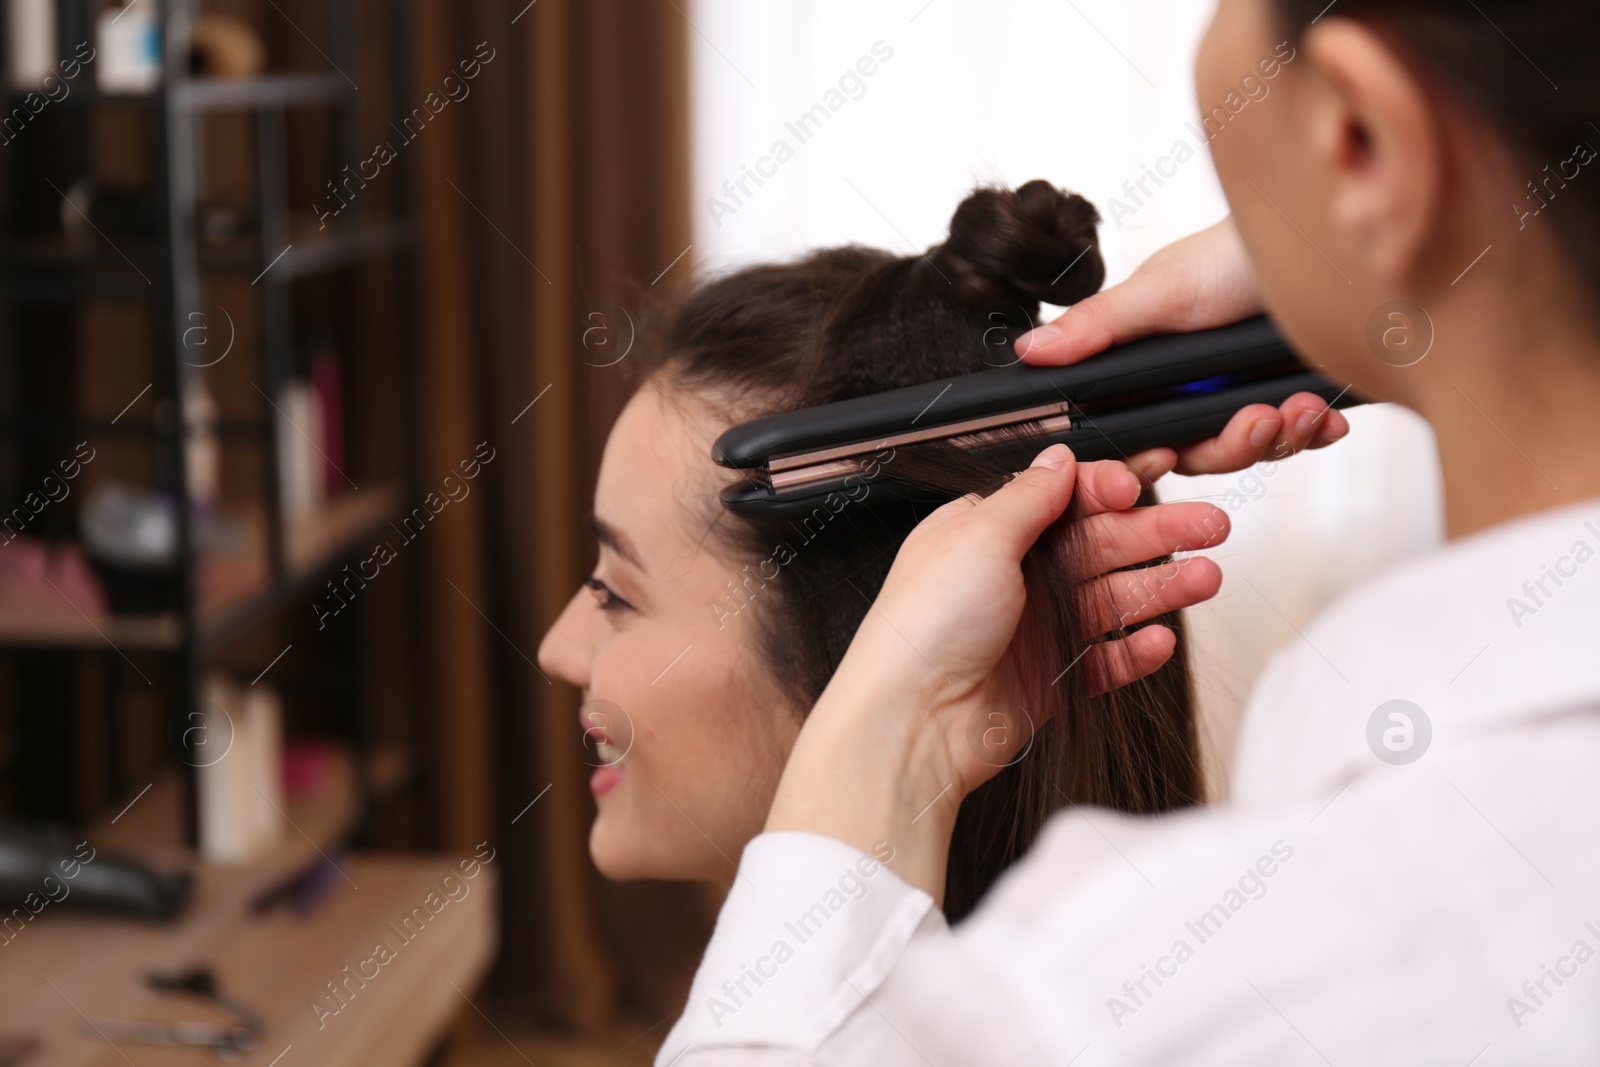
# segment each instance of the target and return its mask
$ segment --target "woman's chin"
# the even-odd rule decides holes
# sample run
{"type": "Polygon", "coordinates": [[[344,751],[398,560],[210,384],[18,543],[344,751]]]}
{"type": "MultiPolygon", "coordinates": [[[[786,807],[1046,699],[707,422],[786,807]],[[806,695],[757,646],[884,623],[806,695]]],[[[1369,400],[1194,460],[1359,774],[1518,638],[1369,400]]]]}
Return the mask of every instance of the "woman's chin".
{"type": "Polygon", "coordinates": [[[646,851],[636,835],[629,834],[625,828],[616,825],[616,819],[602,812],[595,818],[589,837],[589,851],[596,868],[607,878],[618,882],[650,878],[672,880],[685,878],[683,874],[657,869],[662,865],[650,862],[646,851]]]}
{"type": "Polygon", "coordinates": [[[615,815],[602,811],[592,824],[589,839],[589,851],[592,861],[603,876],[612,881],[652,880],[675,881],[717,881],[721,870],[708,870],[690,850],[663,851],[660,837],[653,833],[639,831],[626,825],[615,815]]]}

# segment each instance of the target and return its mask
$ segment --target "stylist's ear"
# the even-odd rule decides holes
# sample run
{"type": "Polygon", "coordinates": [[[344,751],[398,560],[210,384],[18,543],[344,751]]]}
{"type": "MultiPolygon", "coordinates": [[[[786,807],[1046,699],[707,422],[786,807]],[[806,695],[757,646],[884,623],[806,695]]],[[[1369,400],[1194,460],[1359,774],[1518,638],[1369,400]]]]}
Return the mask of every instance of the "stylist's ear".
{"type": "Polygon", "coordinates": [[[1372,274],[1399,287],[1419,266],[1443,208],[1444,129],[1420,82],[1388,41],[1361,23],[1333,17],[1308,30],[1303,43],[1303,60],[1317,73],[1320,83],[1308,109],[1311,144],[1332,181],[1330,209],[1334,225],[1346,230],[1347,246],[1367,257],[1372,274]]]}

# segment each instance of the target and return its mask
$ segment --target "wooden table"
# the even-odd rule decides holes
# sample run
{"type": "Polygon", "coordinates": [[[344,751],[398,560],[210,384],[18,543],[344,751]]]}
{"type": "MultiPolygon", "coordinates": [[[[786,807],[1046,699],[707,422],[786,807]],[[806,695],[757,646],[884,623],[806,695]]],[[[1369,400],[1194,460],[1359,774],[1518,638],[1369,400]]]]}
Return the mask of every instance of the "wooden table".
{"type": "Polygon", "coordinates": [[[475,993],[494,955],[498,909],[496,864],[486,864],[470,882],[455,867],[467,854],[358,854],[338,859],[344,873],[309,917],[300,920],[280,908],[262,917],[251,916],[246,903],[281,871],[200,865],[190,910],[176,923],[161,925],[67,914],[50,905],[9,944],[0,945],[0,1040],[32,1032],[40,1047],[21,1064],[57,1067],[188,1067],[221,1062],[210,1050],[110,1042],[93,1031],[84,1018],[229,1021],[227,1015],[200,999],[150,991],[142,981],[145,970],[179,970],[199,963],[212,967],[223,990],[261,1013],[270,1031],[259,1046],[238,1062],[250,1065],[378,1065],[400,1067],[421,1062],[475,993]],[[319,1019],[313,999],[337,1006],[324,985],[364,968],[378,941],[388,942],[395,956],[361,987],[351,980],[344,1007],[319,1019]],[[470,891],[440,908],[407,942],[392,927],[439,889],[442,877],[453,873],[470,891]]]}

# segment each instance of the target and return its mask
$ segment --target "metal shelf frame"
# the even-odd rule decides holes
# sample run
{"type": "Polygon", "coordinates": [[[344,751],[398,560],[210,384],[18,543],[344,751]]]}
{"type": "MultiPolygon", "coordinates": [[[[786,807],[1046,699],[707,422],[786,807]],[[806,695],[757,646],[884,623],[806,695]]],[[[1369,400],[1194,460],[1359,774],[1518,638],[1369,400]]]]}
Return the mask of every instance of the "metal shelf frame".
{"type": "MultiPolygon", "coordinates": [[[[22,409],[0,415],[0,441],[48,440],[73,434],[148,441],[155,450],[158,478],[176,497],[178,547],[176,641],[159,649],[177,680],[168,717],[168,749],[181,754],[183,734],[200,708],[205,666],[217,649],[308,591],[372,531],[370,524],[348,530],[345,541],[310,566],[291,566],[276,437],[285,431],[265,401],[259,418],[226,422],[219,428],[224,439],[254,441],[262,448],[269,579],[258,592],[209,619],[199,596],[200,555],[194,510],[188,500],[186,379],[200,372],[184,360],[191,312],[204,309],[204,279],[220,272],[253,277],[261,301],[259,382],[266,397],[279,397],[294,371],[294,282],[392,255],[399,260],[395,314],[414,316],[416,227],[410,219],[413,189],[405,163],[396,170],[395,218],[369,223],[361,200],[326,240],[291,243],[289,202],[289,108],[332,109],[332,153],[340,162],[357,159],[358,108],[349,75],[359,76],[355,0],[327,0],[329,71],[277,73],[242,79],[202,79],[189,75],[187,46],[202,0],[162,0],[160,11],[164,75],[158,88],[142,93],[100,92],[90,63],[59,108],[75,109],[78,143],[64,166],[81,171],[89,158],[87,109],[105,105],[143,108],[149,117],[155,237],[117,248],[76,249],[59,240],[0,239],[0,331],[15,331],[15,308],[28,303],[74,307],[90,301],[136,300],[151,307],[160,336],[154,392],[167,407],[157,417],[110,422],[102,418],[53,418],[22,409]],[[258,236],[220,248],[204,246],[197,232],[203,153],[199,124],[205,113],[225,109],[247,110],[255,115],[258,236]]],[[[392,44],[388,106],[402,109],[408,96],[410,0],[381,0],[392,44]]],[[[65,55],[75,42],[91,39],[101,0],[58,0],[58,40],[65,55]]],[[[416,329],[403,322],[398,330],[401,420],[415,417],[416,329]]],[[[124,666],[108,647],[85,644],[75,653],[99,664],[107,679],[119,678],[124,666]]],[[[417,485],[418,447],[408,440],[400,488],[417,485]]],[[[105,735],[116,743],[123,729],[116,707],[105,710],[105,735]]],[[[190,840],[196,837],[193,773],[187,783],[190,840]]],[[[13,337],[0,338],[0,355],[23,360],[13,337]]],[[[24,94],[7,88],[0,95],[8,112],[24,94]]],[[[120,789],[115,759],[108,760],[111,791],[120,789]]],[[[25,648],[34,643],[0,637],[0,647],[25,648]]],[[[363,708],[353,716],[359,734],[367,717],[363,708]]],[[[34,146],[24,145],[6,150],[24,155],[34,146]]]]}

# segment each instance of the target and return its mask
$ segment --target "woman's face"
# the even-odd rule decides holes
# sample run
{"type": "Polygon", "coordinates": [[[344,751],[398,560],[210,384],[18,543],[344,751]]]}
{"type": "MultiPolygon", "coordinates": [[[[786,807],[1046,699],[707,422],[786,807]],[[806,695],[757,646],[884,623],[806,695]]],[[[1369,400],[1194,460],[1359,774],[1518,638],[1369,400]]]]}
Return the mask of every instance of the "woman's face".
{"type": "Polygon", "coordinates": [[[718,470],[709,458],[710,441],[725,427],[668,387],[647,383],[628,402],[607,440],[596,488],[594,516],[599,558],[589,584],[579,589],[541,643],[538,659],[542,670],[584,690],[582,719],[596,769],[590,781],[599,812],[590,835],[590,852],[599,869],[610,878],[694,879],[731,883],[742,848],[763,826],[780,773],[800,727],[800,717],[760,664],[750,611],[732,612],[729,584],[741,582],[743,564],[724,558],[710,525],[718,470]]]}

